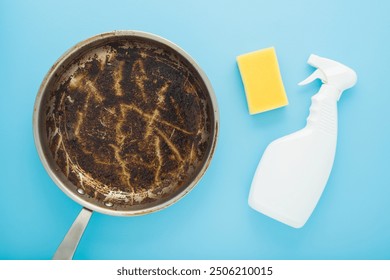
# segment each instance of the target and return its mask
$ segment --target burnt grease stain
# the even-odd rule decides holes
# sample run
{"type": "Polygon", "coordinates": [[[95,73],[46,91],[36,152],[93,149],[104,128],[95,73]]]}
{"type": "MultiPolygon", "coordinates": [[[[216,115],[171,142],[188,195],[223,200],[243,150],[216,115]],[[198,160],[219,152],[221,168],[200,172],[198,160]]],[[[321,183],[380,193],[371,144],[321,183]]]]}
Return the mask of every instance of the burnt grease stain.
{"type": "Polygon", "coordinates": [[[76,189],[82,189],[86,196],[125,207],[152,202],[161,198],[173,195],[192,181],[203,164],[210,146],[211,128],[211,114],[207,90],[194,68],[183,58],[169,49],[149,41],[135,40],[111,43],[97,48],[86,53],[75,62],[65,70],[67,76],[57,82],[56,88],[47,99],[46,122],[46,134],[52,155],[63,174],[72,182],[76,189]]]}

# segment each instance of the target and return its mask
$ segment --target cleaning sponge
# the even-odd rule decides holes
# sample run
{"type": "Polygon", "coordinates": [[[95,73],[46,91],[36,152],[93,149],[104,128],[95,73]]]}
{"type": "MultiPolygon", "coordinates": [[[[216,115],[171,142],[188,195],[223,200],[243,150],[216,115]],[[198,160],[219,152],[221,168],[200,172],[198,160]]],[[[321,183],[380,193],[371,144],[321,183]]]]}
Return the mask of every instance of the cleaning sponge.
{"type": "Polygon", "coordinates": [[[288,101],[283,84],[275,51],[276,50],[272,47],[237,56],[237,61],[243,82],[250,114],[254,114],[282,107],[288,104],[288,101]]]}

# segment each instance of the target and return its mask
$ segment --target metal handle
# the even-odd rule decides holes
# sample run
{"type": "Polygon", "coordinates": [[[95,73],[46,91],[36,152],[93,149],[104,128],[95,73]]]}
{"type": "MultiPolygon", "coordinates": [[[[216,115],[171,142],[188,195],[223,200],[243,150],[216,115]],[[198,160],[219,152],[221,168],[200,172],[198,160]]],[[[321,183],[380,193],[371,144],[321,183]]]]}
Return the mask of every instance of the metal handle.
{"type": "Polygon", "coordinates": [[[83,208],[79,214],[72,225],[65,237],[59,246],[56,252],[53,257],[53,260],[70,260],[72,259],[79,242],[81,238],[93,212],[87,208],[83,208]]]}

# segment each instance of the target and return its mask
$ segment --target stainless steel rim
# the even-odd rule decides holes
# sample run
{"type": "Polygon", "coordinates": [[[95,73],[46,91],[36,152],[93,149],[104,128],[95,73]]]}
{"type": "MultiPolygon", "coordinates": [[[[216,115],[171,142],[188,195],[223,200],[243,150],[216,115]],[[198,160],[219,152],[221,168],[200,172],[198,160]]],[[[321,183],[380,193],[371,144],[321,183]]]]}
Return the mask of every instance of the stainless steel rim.
{"type": "Polygon", "coordinates": [[[219,112],[216,97],[210,82],[203,70],[198,65],[193,58],[182,49],[175,44],[159,36],[150,33],[138,31],[113,31],[96,35],[81,42],[72,47],[57,60],[46,75],[39,89],[35,102],[33,116],[33,124],[34,140],[41,162],[51,178],[62,191],[72,199],[81,205],[91,210],[110,215],[119,216],[131,216],[147,214],[163,209],[175,203],[191,191],[203,176],[209,165],[214,154],[218,137],[219,123],[219,112]],[[50,165],[47,157],[45,154],[46,147],[42,144],[40,129],[40,113],[44,105],[42,102],[51,80],[66,60],[78,52],[84,47],[92,43],[113,37],[131,37],[133,36],[147,39],[161,43],[171,48],[185,58],[193,66],[200,76],[206,86],[210,99],[213,112],[214,121],[213,134],[210,139],[212,140],[211,146],[204,165],[196,176],[183,191],[179,193],[169,200],[163,202],[148,208],[133,210],[116,210],[103,207],[85,200],[81,197],[70,190],[68,185],[58,177],[50,165]]]}

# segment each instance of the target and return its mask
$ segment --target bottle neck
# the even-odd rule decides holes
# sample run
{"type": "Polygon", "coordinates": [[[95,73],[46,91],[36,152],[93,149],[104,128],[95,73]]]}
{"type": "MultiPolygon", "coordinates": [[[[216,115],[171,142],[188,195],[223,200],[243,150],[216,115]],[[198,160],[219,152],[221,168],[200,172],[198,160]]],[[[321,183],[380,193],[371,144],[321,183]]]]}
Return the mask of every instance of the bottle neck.
{"type": "Polygon", "coordinates": [[[310,107],[310,111],[309,115],[307,119],[307,126],[318,131],[318,130],[330,135],[337,135],[337,100],[340,95],[340,91],[335,87],[327,84],[323,84],[317,94],[313,95],[311,99],[312,103],[310,107]]]}
{"type": "Polygon", "coordinates": [[[331,98],[332,96],[337,102],[340,98],[342,93],[339,89],[332,85],[328,84],[322,84],[322,85],[318,93],[317,94],[322,96],[323,95],[327,95],[327,98],[331,98]]]}

